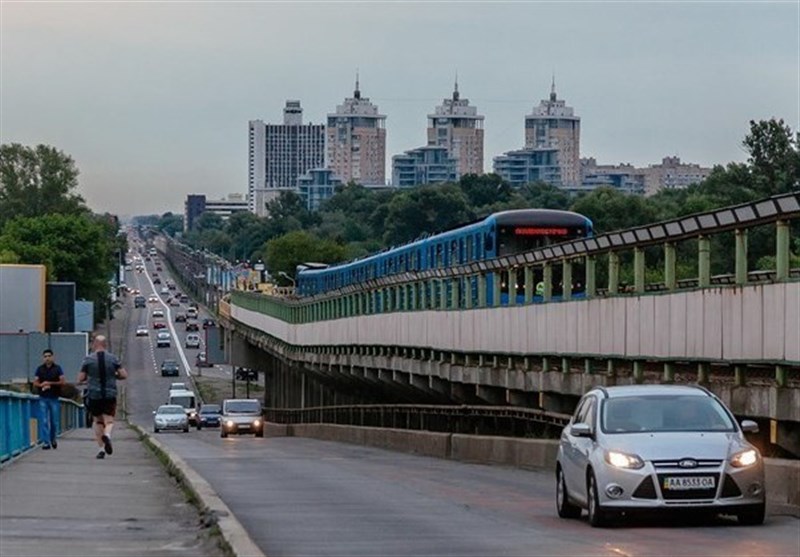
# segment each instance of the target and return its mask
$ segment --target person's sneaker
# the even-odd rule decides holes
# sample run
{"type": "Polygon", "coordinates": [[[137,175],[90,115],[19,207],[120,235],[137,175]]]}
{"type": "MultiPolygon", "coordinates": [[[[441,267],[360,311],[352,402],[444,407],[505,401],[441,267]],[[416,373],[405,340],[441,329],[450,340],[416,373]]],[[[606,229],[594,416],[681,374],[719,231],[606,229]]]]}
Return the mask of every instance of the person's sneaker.
{"type": "Polygon", "coordinates": [[[52,449],[57,449],[58,445],[57,441],[55,440],[54,439],[51,445],[52,449]]]}
{"type": "Polygon", "coordinates": [[[113,448],[110,437],[107,435],[103,435],[102,438],[104,445],[105,452],[109,455],[113,455],[113,448]]]}
{"type": "Polygon", "coordinates": [[[101,452],[100,450],[96,456],[97,459],[104,459],[105,457],[105,453],[102,449],[101,452]]]}
{"type": "Polygon", "coordinates": [[[50,450],[51,448],[51,446],[47,444],[46,444],[42,446],[42,450],[50,450]]]}

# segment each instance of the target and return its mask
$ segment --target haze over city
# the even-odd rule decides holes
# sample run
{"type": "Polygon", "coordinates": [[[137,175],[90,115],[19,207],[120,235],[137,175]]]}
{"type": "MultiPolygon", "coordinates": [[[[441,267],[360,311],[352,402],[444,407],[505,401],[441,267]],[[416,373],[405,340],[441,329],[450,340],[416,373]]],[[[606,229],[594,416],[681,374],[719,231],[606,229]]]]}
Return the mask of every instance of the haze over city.
{"type": "Polygon", "coordinates": [[[524,117],[549,94],[554,73],[557,93],[581,118],[581,155],[606,163],[654,164],[670,154],[707,167],[746,159],[741,144],[750,120],[782,118],[796,130],[800,124],[800,9],[798,2],[570,3],[176,3],[32,3],[3,1],[0,29],[0,141],[52,145],[72,156],[80,170],[80,192],[93,210],[126,214],[181,212],[186,194],[198,192],[214,197],[247,192],[248,119],[280,123],[286,98],[301,100],[305,122],[319,123],[352,93],[358,68],[361,93],[387,114],[387,177],[392,156],[425,144],[426,116],[452,92],[456,71],[461,94],[485,116],[485,171],[492,171],[492,157],[523,146],[524,117]]]}

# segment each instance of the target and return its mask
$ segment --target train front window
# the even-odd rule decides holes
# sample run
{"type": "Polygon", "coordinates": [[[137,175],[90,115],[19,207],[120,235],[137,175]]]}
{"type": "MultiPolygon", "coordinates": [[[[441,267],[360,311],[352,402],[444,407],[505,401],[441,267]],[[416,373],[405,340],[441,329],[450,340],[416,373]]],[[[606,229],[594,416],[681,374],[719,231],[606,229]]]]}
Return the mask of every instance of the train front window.
{"type": "Polygon", "coordinates": [[[585,229],[553,226],[540,227],[536,226],[509,226],[500,228],[499,237],[498,256],[514,254],[529,251],[546,246],[573,240],[585,236],[585,229]]]}

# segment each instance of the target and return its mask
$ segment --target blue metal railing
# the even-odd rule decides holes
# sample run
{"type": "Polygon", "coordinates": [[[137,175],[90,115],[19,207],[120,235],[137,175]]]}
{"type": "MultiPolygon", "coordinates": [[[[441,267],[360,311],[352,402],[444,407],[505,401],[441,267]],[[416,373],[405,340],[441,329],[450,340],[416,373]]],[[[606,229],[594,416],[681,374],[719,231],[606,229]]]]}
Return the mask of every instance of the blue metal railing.
{"type": "MultiPolygon", "coordinates": [[[[37,428],[33,426],[39,418],[39,396],[0,390],[0,462],[3,462],[35,446],[38,442],[37,428]]],[[[85,423],[85,411],[83,406],[71,400],[61,398],[60,403],[60,425],[58,435],[68,430],[80,427],[85,423]]]]}

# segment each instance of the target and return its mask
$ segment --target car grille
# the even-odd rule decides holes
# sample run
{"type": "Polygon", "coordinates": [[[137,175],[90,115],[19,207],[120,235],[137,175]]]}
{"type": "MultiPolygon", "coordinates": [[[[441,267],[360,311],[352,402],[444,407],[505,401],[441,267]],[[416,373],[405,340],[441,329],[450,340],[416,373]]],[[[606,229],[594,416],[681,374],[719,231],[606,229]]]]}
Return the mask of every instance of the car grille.
{"type": "MultiPolygon", "coordinates": [[[[653,465],[656,469],[673,468],[681,469],[680,462],[687,459],[683,459],[657,460],[652,461],[653,465]]],[[[703,460],[699,459],[693,459],[698,465],[693,469],[714,468],[718,467],[722,464],[723,460],[713,460],[707,459],[703,460]]]]}
{"type": "Polygon", "coordinates": [[[636,498],[645,499],[656,499],[657,497],[655,486],[651,476],[647,476],[639,485],[633,493],[632,497],[636,498]]]}
{"type": "Polygon", "coordinates": [[[725,473],[721,497],[723,498],[740,497],[742,493],[738,486],[731,476],[725,473]]]}
{"type": "MultiPolygon", "coordinates": [[[[686,477],[708,476],[708,473],[698,473],[696,474],[658,474],[659,485],[662,486],[661,492],[664,500],[678,500],[707,499],[712,500],[716,497],[717,485],[713,488],[699,489],[673,490],[663,489],[663,483],[665,478],[670,477],[674,477],[678,475],[686,477]]],[[[719,475],[713,474],[716,478],[716,484],[719,480],[719,475]]]]}

